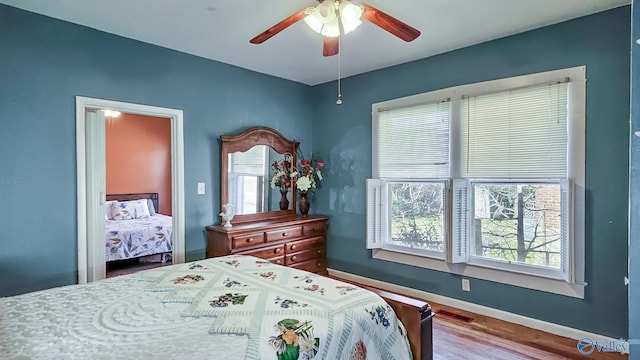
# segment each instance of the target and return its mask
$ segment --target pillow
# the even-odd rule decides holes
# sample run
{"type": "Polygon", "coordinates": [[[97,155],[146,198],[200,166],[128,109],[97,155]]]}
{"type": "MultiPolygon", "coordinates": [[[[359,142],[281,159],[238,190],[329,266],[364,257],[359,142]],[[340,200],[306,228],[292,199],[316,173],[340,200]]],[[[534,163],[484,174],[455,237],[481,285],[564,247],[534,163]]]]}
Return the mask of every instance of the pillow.
{"type": "Polygon", "coordinates": [[[138,200],[118,202],[114,208],[114,213],[113,220],[128,220],[133,219],[146,218],[150,217],[149,210],[147,206],[147,199],[142,199],[138,200]]]}
{"type": "Polygon", "coordinates": [[[106,220],[111,220],[113,219],[114,211],[115,207],[118,202],[116,201],[106,201],[105,204],[105,212],[106,220]]]}
{"type": "Polygon", "coordinates": [[[149,212],[150,216],[154,216],[156,215],[156,211],[152,200],[151,199],[147,199],[147,205],[149,212]]]}

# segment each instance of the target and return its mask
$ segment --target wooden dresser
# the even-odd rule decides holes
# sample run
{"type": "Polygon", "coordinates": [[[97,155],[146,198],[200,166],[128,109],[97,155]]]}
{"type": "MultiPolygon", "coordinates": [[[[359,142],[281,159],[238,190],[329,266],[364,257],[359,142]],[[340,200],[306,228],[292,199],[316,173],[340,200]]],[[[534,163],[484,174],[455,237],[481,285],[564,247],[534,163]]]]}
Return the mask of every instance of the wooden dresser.
{"type": "Polygon", "coordinates": [[[206,227],[208,241],[207,252],[207,258],[235,254],[250,255],[269,260],[276,263],[320,274],[327,275],[326,258],[326,227],[328,218],[324,216],[311,216],[304,218],[294,216],[256,222],[243,223],[227,228],[221,225],[210,226],[206,227]]]}

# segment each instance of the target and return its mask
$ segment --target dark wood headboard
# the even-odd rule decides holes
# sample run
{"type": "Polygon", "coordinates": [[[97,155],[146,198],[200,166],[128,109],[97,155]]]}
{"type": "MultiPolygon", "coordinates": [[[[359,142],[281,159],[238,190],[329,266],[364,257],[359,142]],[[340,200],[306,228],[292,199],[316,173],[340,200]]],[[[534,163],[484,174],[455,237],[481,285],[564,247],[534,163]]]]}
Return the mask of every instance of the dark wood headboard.
{"type": "Polygon", "coordinates": [[[156,213],[159,209],[158,193],[135,193],[133,194],[106,194],[106,200],[109,201],[117,200],[118,201],[124,201],[144,199],[151,199],[154,206],[156,213]]]}

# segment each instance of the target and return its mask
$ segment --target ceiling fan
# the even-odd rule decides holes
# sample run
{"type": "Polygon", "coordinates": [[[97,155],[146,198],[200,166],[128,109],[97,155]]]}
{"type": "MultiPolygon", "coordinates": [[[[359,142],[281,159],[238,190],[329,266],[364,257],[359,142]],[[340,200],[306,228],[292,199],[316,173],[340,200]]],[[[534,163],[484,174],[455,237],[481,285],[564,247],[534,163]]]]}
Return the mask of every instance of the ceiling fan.
{"type": "Polygon", "coordinates": [[[315,7],[308,7],[293,14],[263,32],[249,41],[253,44],[260,44],[302,19],[315,31],[324,36],[323,51],[323,56],[332,56],[339,53],[339,38],[341,31],[346,34],[352,31],[361,24],[361,17],[376,25],[407,42],[413,41],[420,35],[420,31],[393,17],[365,3],[355,4],[348,0],[318,0],[319,4],[315,7]]]}

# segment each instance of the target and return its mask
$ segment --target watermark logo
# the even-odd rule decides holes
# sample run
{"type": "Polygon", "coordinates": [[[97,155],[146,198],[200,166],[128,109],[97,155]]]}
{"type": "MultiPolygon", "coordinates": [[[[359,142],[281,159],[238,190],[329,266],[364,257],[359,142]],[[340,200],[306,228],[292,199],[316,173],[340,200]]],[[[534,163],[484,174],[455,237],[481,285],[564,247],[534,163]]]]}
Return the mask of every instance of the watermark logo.
{"type": "Polygon", "coordinates": [[[579,340],[578,339],[577,348],[580,353],[584,355],[590,355],[595,351],[600,352],[619,353],[622,355],[629,353],[629,346],[632,344],[640,344],[640,340],[634,339],[626,340],[622,339],[616,340],[595,340],[591,338],[586,337],[579,340]]]}

